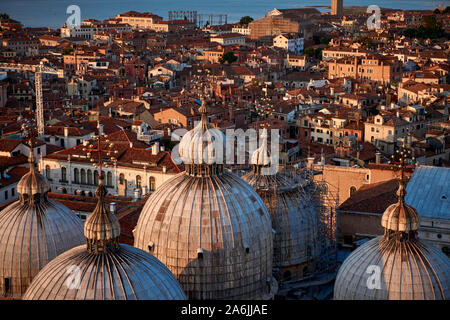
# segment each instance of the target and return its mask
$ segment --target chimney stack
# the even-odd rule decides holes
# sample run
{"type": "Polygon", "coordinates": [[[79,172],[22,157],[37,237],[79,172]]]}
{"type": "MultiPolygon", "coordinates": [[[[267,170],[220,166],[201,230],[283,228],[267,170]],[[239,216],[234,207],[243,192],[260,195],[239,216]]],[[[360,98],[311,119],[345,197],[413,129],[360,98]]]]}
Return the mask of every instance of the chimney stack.
{"type": "Polygon", "coordinates": [[[160,147],[159,142],[155,142],[152,147],[152,155],[157,155],[159,153],[160,147]]]}
{"type": "Polygon", "coordinates": [[[376,164],[380,164],[381,160],[381,154],[378,150],[375,155],[376,157],[376,164]]]}

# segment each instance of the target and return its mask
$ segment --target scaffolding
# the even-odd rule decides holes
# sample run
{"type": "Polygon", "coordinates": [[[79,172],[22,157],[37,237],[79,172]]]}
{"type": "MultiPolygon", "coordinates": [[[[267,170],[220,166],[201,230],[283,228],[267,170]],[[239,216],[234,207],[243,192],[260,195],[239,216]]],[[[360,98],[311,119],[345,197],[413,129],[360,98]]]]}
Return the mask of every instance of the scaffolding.
{"type": "Polygon", "coordinates": [[[211,26],[216,25],[220,25],[227,24],[227,14],[200,14],[196,11],[169,11],[169,21],[176,20],[187,20],[195,24],[197,27],[202,28],[206,26],[207,24],[211,26]]]}

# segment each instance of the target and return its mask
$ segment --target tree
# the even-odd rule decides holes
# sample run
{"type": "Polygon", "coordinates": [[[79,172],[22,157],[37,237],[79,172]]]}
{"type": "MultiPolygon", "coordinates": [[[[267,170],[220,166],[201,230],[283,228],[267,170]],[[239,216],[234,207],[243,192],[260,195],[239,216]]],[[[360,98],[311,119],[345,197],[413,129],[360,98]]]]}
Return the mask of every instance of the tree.
{"type": "Polygon", "coordinates": [[[443,11],[442,13],[446,14],[450,13],[450,6],[447,6],[443,11]]]}
{"type": "Polygon", "coordinates": [[[222,64],[226,62],[229,64],[233,63],[233,62],[237,61],[238,57],[236,57],[232,51],[228,51],[224,53],[220,61],[221,65],[222,64]]]}
{"type": "Polygon", "coordinates": [[[247,25],[254,20],[252,17],[248,16],[245,16],[240,19],[240,24],[243,25],[247,25]]]}
{"type": "Polygon", "coordinates": [[[8,14],[4,13],[0,13],[0,20],[9,20],[10,18],[8,14]]]}
{"type": "Polygon", "coordinates": [[[67,55],[71,54],[74,50],[73,48],[64,48],[61,53],[63,54],[61,55],[67,55]]]}
{"type": "Polygon", "coordinates": [[[440,8],[436,8],[433,12],[435,14],[439,14],[442,12],[438,9],[440,8]]]}

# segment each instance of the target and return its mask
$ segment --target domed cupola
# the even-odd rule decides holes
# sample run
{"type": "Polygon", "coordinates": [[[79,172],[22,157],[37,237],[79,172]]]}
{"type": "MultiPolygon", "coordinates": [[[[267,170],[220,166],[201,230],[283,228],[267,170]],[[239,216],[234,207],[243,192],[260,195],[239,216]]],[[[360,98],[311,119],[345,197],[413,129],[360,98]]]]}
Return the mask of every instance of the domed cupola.
{"type": "Polygon", "coordinates": [[[269,214],[263,201],[247,182],[225,169],[220,160],[224,139],[223,134],[218,130],[211,128],[207,120],[207,108],[204,100],[199,110],[202,115],[202,120],[196,127],[183,137],[180,143],[180,154],[186,165],[186,171],[181,173],[170,179],[156,190],[148,199],[141,213],[134,233],[135,246],[150,252],[161,260],[177,277],[189,299],[268,299],[273,297],[278,287],[272,276],[272,259],[273,255],[272,230],[269,214]]]}
{"type": "Polygon", "coordinates": [[[381,225],[387,230],[391,230],[395,232],[408,232],[416,230],[419,228],[419,215],[413,207],[407,205],[404,200],[406,195],[406,191],[404,183],[400,183],[397,193],[398,198],[398,202],[389,206],[385,211],[382,217],[381,225]]]}
{"type": "Polygon", "coordinates": [[[170,271],[157,259],[151,255],[135,247],[119,243],[120,227],[117,217],[108,211],[105,203],[106,189],[102,183],[103,177],[99,177],[99,183],[96,193],[98,200],[96,207],[85,223],[84,231],[86,239],[86,245],[82,245],[65,252],[53,260],[39,272],[24,295],[24,300],[181,300],[185,299],[184,293],[178,282],[170,271]]]}
{"type": "Polygon", "coordinates": [[[275,173],[263,170],[271,165],[275,160],[268,150],[267,132],[265,128],[261,134],[262,142],[259,148],[255,150],[251,157],[252,171],[243,177],[255,190],[262,199],[268,208],[275,233],[273,238],[274,246],[273,266],[280,269],[281,279],[288,280],[292,278],[301,278],[313,270],[320,252],[318,245],[318,216],[314,204],[307,201],[302,195],[300,186],[301,180],[294,170],[280,170],[275,173]]]}
{"type": "MultiPolygon", "coordinates": [[[[344,262],[340,268],[336,280],[334,290],[334,298],[338,300],[444,300],[450,297],[450,259],[441,251],[431,243],[421,240],[417,236],[417,231],[419,227],[419,218],[415,209],[405,203],[404,156],[401,161],[401,179],[399,180],[398,201],[386,209],[382,218],[382,225],[385,230],[384,235],[373,239],[356,249],[344,262]]],[[[404,148],[402,152],[406,153],[404,148]]]]}
{"type": "Polygon", "coordinates": [[[206,103],[203,99],[201,107],[197,110],[201,113],[201,121],[181,139],[179,146],[179,154],[185,165],[187,174],[194,176],[200,176],[212,174],[219,174],[223,172],[223,160],[220,164],[217,160],[224,159],[224,149],[225,137],[221,131],[211,126],[207,119],[207,108],[206,103]]]}
{"type": "Polygon", "coordinates": [[[82,221],[69,209],[60,203],[48,198],[50,187],[46,179],[35,168],[33,153],[30,151],[30,171],[22,177],[17,186],[20,198],[0,212],[0,297],[16,299],[21,298],[33,279],[46,264],[60,254],[84,242],[82,221]]]}

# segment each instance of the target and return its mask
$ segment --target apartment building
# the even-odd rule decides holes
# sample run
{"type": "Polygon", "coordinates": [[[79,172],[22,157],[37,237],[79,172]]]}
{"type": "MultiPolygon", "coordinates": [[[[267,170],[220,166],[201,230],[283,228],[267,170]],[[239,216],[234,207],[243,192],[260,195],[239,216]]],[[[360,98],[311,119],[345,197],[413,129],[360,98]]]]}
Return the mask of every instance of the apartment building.
{"type": "Polygon", "coordinates": [[[304,48],[304,39],[297,33],[282,33],[274,38],[273,41],[273,46],[275,47],[282,48],[295,54],[295,55],[299,55],[303,52],[304,48]]]}
{"type": "Polygon", "coordinates": [[[332,59],[328,61],[328,75],[330,79],[349,77],[367,82],[371,82],[387,84],[393,81],[397,81],[401,80],[402,71],[401,69],[402,65],[401,62],[394,58],[371,55],[372,56],[358,57],[346,57],[338,59],[332,59]]]}

